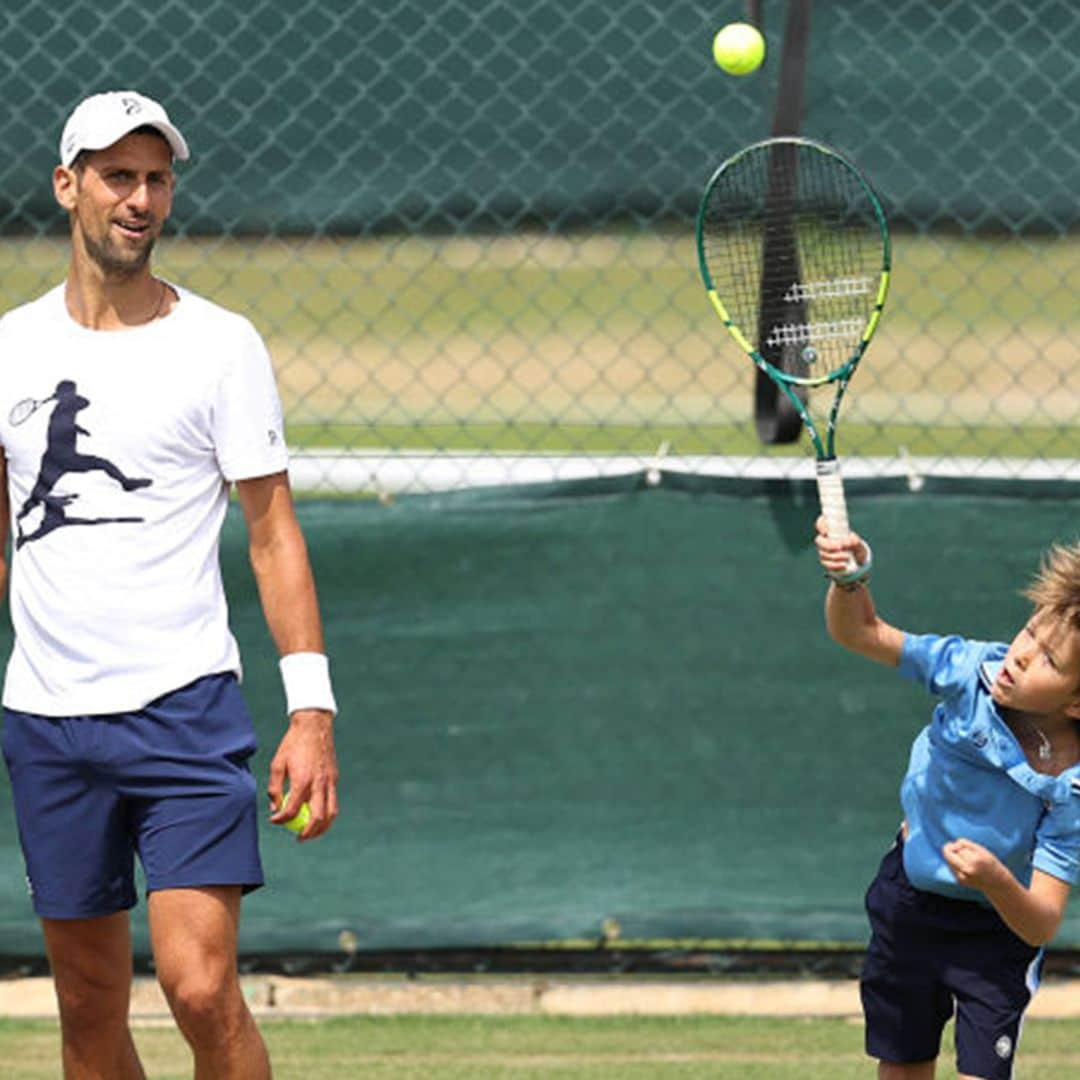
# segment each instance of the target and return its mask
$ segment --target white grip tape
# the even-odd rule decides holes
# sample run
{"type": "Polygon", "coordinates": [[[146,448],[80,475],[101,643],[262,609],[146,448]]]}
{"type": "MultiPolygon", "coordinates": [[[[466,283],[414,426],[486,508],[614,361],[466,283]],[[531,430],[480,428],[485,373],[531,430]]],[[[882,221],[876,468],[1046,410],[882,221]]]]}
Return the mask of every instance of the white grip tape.
{"type": "MultiPolygon", "coordinates": [[[[826,521],[829,536],[840,537],[850,532],[842,475],[837,459],[816,462],[816,476],[821,509],[826,521]]],[[[852,574],[860,568],[852,555],[843,574],[852,574]]]]}
{"type": "Polygon", "coordinates": [[[827,523],[829,535],[839,537],[847,534],[850,530],[842,477],[839,470],[839,463],[834,459],[817,463],[817,482],[821,509],[827,523]]]}
{"type": "Polygon", "coordinates": [[[319,709],[337,714],[337,707],[330,680],[328,659],[324,654],[311,652],[301,652],[283,655],[278,662],[286,698],[287,715],[302,709],[319,709]]]}

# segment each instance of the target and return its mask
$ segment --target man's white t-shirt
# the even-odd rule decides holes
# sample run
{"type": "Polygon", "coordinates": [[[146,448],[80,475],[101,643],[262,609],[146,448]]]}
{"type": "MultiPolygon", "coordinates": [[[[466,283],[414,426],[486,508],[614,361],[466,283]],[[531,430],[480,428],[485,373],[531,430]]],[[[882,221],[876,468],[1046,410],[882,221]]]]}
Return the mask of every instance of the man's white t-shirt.
{"type": "Polygon", "coordinates": [[[2,691],[5,707],[54,717],[132,711],[204,675],[240,669],[239,650],[231,633],[219,562],[219,538],[228,503],[229,482],[282,472],[289,466],[280,404],[266,347],[249,321],[183,289],[168,316],[125,331],[91,331],[77,324],[66,310],[63,285],[0,318],[0,443],[7,461],[12,537],[10,604],[15,640],[2,691]]]}

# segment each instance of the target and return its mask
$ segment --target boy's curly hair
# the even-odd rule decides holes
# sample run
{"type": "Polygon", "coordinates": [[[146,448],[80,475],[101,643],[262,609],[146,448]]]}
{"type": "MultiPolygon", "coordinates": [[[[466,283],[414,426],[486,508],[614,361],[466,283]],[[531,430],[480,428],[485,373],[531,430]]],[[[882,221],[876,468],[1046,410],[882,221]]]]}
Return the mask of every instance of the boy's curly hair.
{"type": "Polygon", "coordinates": [[[1043,556],[1038,573],[1022,594],[1037,607],[1047,611],[1063,621],[1072,629],[1080,632],[1080,542],[1070,545],[1054,544],[1043,556]]]}

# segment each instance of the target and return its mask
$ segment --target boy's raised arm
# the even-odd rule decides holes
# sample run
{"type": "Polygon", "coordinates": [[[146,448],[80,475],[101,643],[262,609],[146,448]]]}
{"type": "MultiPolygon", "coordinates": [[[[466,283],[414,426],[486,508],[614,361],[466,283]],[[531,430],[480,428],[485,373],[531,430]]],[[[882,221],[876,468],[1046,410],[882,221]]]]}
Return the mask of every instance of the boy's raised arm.
{"type": "MultiPolygon", "coordinates": [[[[846,648],[883,664],[895,667],[899,662],[903,646],[904,633],[878,617],[868,585],[863,581],[853,585],[843,586],[832,581],[827,594],[825,608],[826,626],[833,639],[846,648]]],[[[823,518],[818,518],[816,544],[821,564],[827,574],[842,572],[851,556],[860,566],[868,560],[869,548],[863,539],[853,532],[841,537],[830,537],[823,518]]]]}

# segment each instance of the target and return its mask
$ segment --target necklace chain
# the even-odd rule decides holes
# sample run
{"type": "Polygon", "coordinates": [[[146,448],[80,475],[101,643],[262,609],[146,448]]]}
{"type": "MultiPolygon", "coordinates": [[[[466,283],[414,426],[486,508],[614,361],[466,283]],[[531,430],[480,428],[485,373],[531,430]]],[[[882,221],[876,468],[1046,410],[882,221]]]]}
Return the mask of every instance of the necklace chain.
{"type": "Polygon", "coordinates": [[[1044,731],[1029,716],[1019,711],[1013,713],[1014,718],[1010,724],[1018,740],[1030,742],[1032,738],[1039,740],[1035,752],[1040,762],[1045,763],[1050,762],[1054,755],[1053,744],[1044,731]],[[1023,737],[1021,737],[1021,730],[1017,728],[1017,722],[1023,720],[1023,737]]]}
{"type": "Polygon", "coordinates": [[[1044,732],[1034,722],[1029,719],[1027,722],[1032,730],[1039,740],[1039,746],[1037,751],[1037,755],[1040,761],[1045,762],[1050,761],[1053,755],[1053,748],[1051,743],[1044,732]]]}
{"type": "Polygon", "coordinates": [[[160,315],[165,304],[165,300],[168,292],[168,288],[163,281],[157,279],[159,287],[159,295],[157,305],[152,313],[146,321],[147,323],[156,320],[160,315]]]}

